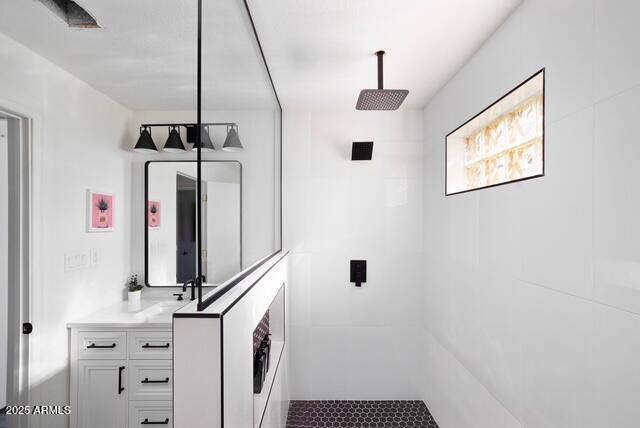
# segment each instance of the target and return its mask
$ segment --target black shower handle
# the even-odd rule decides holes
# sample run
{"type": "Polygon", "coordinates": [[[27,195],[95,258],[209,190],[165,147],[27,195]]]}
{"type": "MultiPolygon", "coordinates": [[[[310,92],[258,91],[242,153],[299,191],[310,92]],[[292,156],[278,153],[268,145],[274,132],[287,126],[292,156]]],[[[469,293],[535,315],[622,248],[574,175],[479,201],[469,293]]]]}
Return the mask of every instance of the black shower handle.
{"type": "Polygon", "coordinates": [[[355,272],[355,286],[357,287],[361,287],[362,281],[362,272],[358,270],[358,271],[355,272]]]}

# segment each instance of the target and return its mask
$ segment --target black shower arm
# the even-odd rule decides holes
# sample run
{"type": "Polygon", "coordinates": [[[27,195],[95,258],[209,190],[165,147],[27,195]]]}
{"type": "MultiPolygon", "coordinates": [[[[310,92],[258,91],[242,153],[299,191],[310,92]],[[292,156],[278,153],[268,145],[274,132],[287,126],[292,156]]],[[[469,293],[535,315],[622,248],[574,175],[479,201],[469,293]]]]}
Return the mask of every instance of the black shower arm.
{"type": "Polygon", "coordinates": [[[385,51],[380,51],[376,52],[377,57],[378,69],[378,89],[381,90],[383,89],[383,57],[385,53],[385,51]]]}

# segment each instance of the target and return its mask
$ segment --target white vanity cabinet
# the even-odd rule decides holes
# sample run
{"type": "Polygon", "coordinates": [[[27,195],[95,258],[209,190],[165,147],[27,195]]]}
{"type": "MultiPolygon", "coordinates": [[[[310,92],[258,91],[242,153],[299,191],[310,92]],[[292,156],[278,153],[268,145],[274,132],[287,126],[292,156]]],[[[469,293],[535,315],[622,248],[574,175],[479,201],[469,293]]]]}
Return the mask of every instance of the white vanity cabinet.
{"type": "Polygon", "coordinates": [[[71,341],[70,345],[71,365],[70,386],[71,410],[71,428],[142,428],[152,426],[172,428],[173,424],[172,405],[173,376],[172,363],[173,347],[172,332],[169,325],[162,325],[161,329],[147,324],[125,328],[96,324],[71,326],[71,341]]]}
{"type": "Polygon", "coordinates": [[[77,383],[77,401],[72,404],[72,408],[77,414],[76,427],[117,428],[126,426],[127,420],[127,391],[119,389],[118,379],[127,375],[123,372],[126,365],[126,360],[79,360],[77,367],[78,372],[77,383]]]}

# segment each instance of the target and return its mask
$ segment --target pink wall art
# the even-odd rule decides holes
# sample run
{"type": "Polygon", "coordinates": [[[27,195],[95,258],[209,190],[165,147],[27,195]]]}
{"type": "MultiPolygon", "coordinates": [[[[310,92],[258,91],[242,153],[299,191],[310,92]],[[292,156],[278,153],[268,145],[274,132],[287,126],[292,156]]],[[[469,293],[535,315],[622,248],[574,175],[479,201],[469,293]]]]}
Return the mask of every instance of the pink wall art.
{"type": "Polygon", "coordinates": [[[114,223],[114,205],[115,199],[112,194],[90,190],[87,191],[88,209],[88,232],[108,232],[113,231],[114,223]]]}
{"type": "Polygon", "coordinates": [[[148,201],[147,213],[148,217],[148,225],[149,229],[156,229],[160,228],[161,224],[161,201],[148,201]]]}

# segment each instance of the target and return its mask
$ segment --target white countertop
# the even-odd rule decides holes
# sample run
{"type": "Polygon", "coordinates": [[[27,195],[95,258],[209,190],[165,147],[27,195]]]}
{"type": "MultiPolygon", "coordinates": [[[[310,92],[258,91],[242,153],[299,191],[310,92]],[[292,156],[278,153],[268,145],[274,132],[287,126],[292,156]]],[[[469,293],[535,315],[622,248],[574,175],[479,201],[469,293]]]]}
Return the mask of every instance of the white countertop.
{"type": "Polygon", "coordinates": [[[140,307],[136,310],[129,309],[129,303],[125,301],[101,310],[77,320],[70,321],[67,325],[68,328],[90,327],[125,328],[172,328],[172,315],[176,310],[189,303],[189,300],[180,301],[169,300],[142,299],[140,307]]]}

